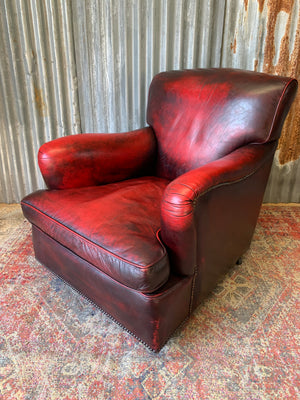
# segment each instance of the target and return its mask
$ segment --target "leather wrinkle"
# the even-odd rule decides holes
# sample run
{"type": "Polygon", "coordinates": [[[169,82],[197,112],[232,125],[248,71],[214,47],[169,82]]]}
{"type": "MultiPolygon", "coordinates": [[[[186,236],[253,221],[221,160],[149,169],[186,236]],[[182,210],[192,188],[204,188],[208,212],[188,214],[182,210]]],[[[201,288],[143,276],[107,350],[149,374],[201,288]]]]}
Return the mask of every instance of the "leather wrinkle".
{"type": "MultiPolygon", "coordinates": [[[[122,261],[124,261],[139,269],[148,269],[151,267],[155,267],[155,265],[151,265],[141,266],[140,264],[134,263],[132,261],[122,258],[110,251],[105,248],[94,242],[90,239],[80,234],[63,224],[59,221],[56,220],[52,217],[48,215],[44,212],[26,202],[22,201],[22,204],[24,204],[39,212],[48,218],[52,221],[62,226],[66,229],[70,231],[74,234],[78,236],[89,243],[91,243],[100,248],[104,251],[115,257],[119,258],[122,261]]],[[[166,250],[163,245],[161,241],[162,240],[158,240],[161,246],[164,253],[161,257],[157,262],[161,261],[165,256],[166,254],[166,250]]],[[[160,231],[160,229],[157,230],[160,231]]]]}
{"type": "MultiPolygon", "coordinates": [[[[157,290],[153,292],[146,293],[134,288],[129,289],[148,299],[149,298],[161,297],[165,291],[166,293],[167,291],[168,290],[164,290],[164,284],[162,287],[157,290]]],[[[65,246],[52,237],[51,239],[53,240],[61,246],[71,253],[76,257],[82,260],[85,260],[81,256],[76,253],[71,249],[65,246]]],[[[101,274],[102,273],[106,275],[108,279],[110,279],[125,288],[129,288],[128,287],[120,281],[117,280],[113,277],[105,272],[101,270],[101,274]]],[[[37,229],[42,232],[46,235],[48,236],[47,233],[43,232],[38,226],[34,225],[36,229],[37,229]]],[[[91,264],[90,265],[97,270],[99,270],[95,265],[91,264]]],[[[51,272],[58,276],[57,274],[50,269],[51,272]]],[[[69,285],[63,278],[60,278],[64,281],[69,285]]]]}
{"type": "MultiPolygon", "coordinates": [[[[246,179],[255,173],[262,166],[260,165],[259,165],[248,174],[241,177],[226,181],[227,182],[222,182],[218,184],[214,185],[210,187],[206,190],[202,192],[198,192],[187,185],[183,183],[179,183],[180,185],[188,187],[194,193],[195,197],[193,200],[189,199],[186,200],[194,201],[199,197],[218,187],[232,184],[237,183],[246,179]]],[[[264,163],[268,161],[268,160],[272,155],[271,153],[267,159],[266,159],[264,163]]],[[[253,143],[249,143],[253,145],[255,144],[253,143]]],[[[190,171],[186,173],[188,174],[190,171]]],[[[228,154],[229,155],[233,153],[228,154]]],[[[181,196],[184,197],[184,195],[181,196]]]]}
{"type": "Polygon", "coordinates": [[[36,258],[47,265],[99,305],[119,323],[157,352],[180,324],[211,292],[224,274],[250,246],[281,129],[296,93],[297,83],[295,79],[227,68],[211,68],[162,72],[153,78],[148,93],[147,120],[148,127],[125,133],[72,135],[47,143],[41,147],[38,160],[41,171],[49,190],[30,195],[22,203],[24,214],[33,225],[33,241],[36,258]]]}

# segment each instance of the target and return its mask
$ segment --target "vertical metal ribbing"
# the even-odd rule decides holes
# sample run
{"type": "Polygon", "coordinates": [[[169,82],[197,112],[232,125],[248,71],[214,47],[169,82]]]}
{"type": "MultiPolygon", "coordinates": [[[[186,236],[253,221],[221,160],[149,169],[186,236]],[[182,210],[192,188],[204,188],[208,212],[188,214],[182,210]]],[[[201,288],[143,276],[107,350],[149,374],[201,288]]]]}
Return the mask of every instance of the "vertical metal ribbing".
{"type": "MultiPolygon", "coordinates": [[[[211,67],[233,67],[299,77],[300,7],[298,0],[272,2],[253,0],[220,1],[216,0],[88,0],[84,1],[78,0],[0,0],[0,30],[2,49],[0,66],[0,201],[5,202],[19,201],[26,193],[43,186],[36,159],[38,148],[44,142],[61,136],[81,132],[113,132],[131,130],[145,125],[148,88],[153,76],[161,71],[180,68],[211,67]]],[[[300,118],[299,93],[291,114],[285,126],[264,201],[300,201],[299,185],[300,118]]]]}
{"type": "Polygon", "coordinates": [[[38,188],[43,187],[43,181],[37,165],[37,152],[40,145],[46,141],[71,133],[76,133],[80,131],[77,91],[77,79],[75,69],[74,47],[71,10],[67,2],[62,0],[54,1],[50,0],[43,2],[32,0],[0,0],[0,29],[2,52],[0,59],[0,109],[1,114],[0,127],[0,202],[17,202],[26,194],[38,188]]]}

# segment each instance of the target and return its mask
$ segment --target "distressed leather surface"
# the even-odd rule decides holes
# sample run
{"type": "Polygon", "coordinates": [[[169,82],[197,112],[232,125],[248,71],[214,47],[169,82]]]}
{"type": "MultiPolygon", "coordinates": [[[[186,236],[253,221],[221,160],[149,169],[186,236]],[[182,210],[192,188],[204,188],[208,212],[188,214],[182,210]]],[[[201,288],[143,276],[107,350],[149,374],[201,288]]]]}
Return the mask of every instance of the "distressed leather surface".
{"type": "Polygon", "coordinates": [[[65,137],[43,145],[39,154],[39,164],[46,183],[51,190],[34,192],[23,200],[22,205],[25,215],[33,225],[33,238],[36,255],[39,260],[91,299],[155,351],[159,350],[174,330],[204,299],[228,270],[249,247],[259,212],[282,125],[296,93],[297,83],[294,79],[271,76],[254,72],[228,69],[193,70],[165,72],[157,75],[150,86],[147,119],[150,127],[123,134],[88,134],[65,137]]]}
{"type": "Polygon", "coordinates": [[[156,141],[155,136],[151,128],[148,127],[125,133],[107,134],[86,134],[72,135],[56,139],[41,146],[38,155],[39,166],[46,184],[49,189],[61,189],[91,186],[119,181],[138,176],[153,175],[154,162],[156,154],[156,141]]]}
{"type": "Polygon", "coordinates": [[[159,351],[174,331],[189,314],[190,297],[192,282],[192,277],[178,277],[170,275],[168,282],[153,294],[146,294],[135,290],[118,282],[69,250],[38,229],[33,225],[33,243],[37,259],[91,300],[128,330],[136,337],[155,351],[159,351]]]}
{"type": "Polygon", "coordinates": [[[169,181],[154,177],[146,177],[129,180],[101,186],[60,190],[38,191],[26,197],[22,202],[23,211],[28,220],[57,241],[119,282],[130,287],[143,292],[153,292],[165,283],[169,276],[169,262],[166,250],[159,237],[160,223],[160,207],[162,194],[169,181]]]}
{"type": "Polygon", "coordinates": [[[154,129],[158,144],[158,162],[157,171],[158,175],[169,179],[173,179],[190,170],[196,168],[223,157],[238,148],[251,143],[262,143],[278,139],[282,125],[294,96],[297,85],[296,80],[240,70],[214,68],[164,72],[155,76],[149,90],[149,97],[147,115],[147,122],[154,129]]]}
{"type": "MultiPolygon", "coordinates": [[[[162,225],[161,235],[164,243],[168,246],[169,253],[172,257],[172,270],[178,273],[189,275],[195,273],[195,269],[210,249],[223,246],[225,238],[229,239],[234,245],[234,252],[236,259],[247,250],[247,245],[241,245],[241,241],[249,244],[256,222],[257,215],[262,197],[267,178],[257,176],[254,180],[250,178],[258,169],[268,170],[266,163],[272,159],[277,143],[273,142],[263,145],[250,145],[239,148],[227,156],[196,169],[190,171],[171,181],[165,190],[161,205],[162,225]],[[204,241],[205,231],[212,229],[221,230],[224,237],[221,244],[215,240],[207,242],[207,249],[202,249],[200,254],[197,253],[198,242],[204,241]],[[214,209],[208,210],[208,205],[203,199],[207,199],[211,196],[214,196],[214,192],[218,192],[218,199],[219,205],[214,209]],[[231,215],[228,222],[222,226],[218,226],[223,214],[231,215]],[[204,213],[207,225],[199,237],[199,226],[202,226],[204,213]],[[230,194],[229,198],[222,197],[222,188],[226,188],[230,194]],[[245,194],[250,190],[254,193],[254,199],[251,198],[245,194]],[[241,193],[240,185],[245,185],[248,189],[241,193]],[[231,227],[236,224],[237,234],[231,231],[231,227]],[[243,210],[244,218],[238,215],[239,208],[243,210]],[[255,216],[250,222],[247,216],[252,215],[254,211],[255,216]],[[208,211],[210,215],[207,219],[208,211]]],[[[219,263],[227,263],[226,259],[230,252],[228,248],[227,253],[219,263]]],[[[232,264],[237,260],[233,259],[232,264]]]]}

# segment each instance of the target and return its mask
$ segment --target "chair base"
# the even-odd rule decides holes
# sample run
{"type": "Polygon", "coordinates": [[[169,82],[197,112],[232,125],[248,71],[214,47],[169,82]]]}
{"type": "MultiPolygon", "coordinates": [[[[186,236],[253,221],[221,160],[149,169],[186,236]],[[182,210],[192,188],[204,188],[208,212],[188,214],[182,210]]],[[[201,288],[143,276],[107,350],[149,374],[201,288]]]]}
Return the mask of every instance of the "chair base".
{"type": "Polygon", "coordinates": [[[37,260],[90,300],[119,324],[153,351],[158,352],[176,329],[189,315],[192,284],[192,277],[181,277],[171,276],[168,282],[156,292],[151,294],[145,294],[127,287],[116,281],[53,239],[33,225],[32,232],[34,249],[37,260]]]}

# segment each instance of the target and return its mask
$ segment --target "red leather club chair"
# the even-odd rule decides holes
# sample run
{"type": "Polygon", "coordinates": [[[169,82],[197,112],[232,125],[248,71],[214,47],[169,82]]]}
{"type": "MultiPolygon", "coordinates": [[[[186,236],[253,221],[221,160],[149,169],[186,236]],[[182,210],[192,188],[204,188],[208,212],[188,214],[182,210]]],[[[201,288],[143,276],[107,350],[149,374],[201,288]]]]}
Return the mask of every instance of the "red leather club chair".
{"type": "Polygon", "coordinates": [[[35,192],[22,199],[23,213],[31,223],[35,255],[38,260],[92,301],[122,326],[154,351],[159,351],[175,330],[213,289],[225,273],[248,249],[256,224],[273,157],[284,121],[297,90],[297,81],[293,79],[234,69],[196,69],[191,70],[163,72],[155,76],[150,86],[147,113],[147,127],[126,133],[106,134],[85,134],[66,136],[42,145],[38,155],[39,165],[48,189],[35,192]]]}

